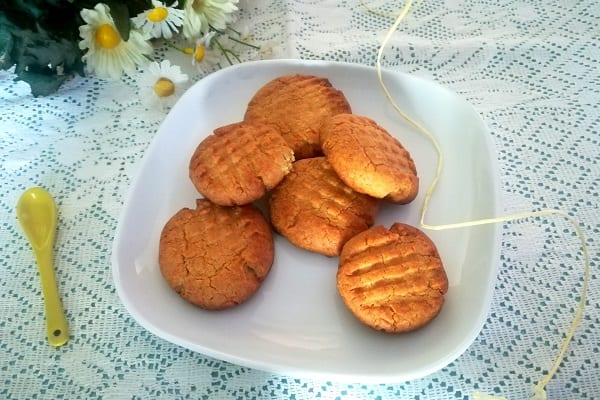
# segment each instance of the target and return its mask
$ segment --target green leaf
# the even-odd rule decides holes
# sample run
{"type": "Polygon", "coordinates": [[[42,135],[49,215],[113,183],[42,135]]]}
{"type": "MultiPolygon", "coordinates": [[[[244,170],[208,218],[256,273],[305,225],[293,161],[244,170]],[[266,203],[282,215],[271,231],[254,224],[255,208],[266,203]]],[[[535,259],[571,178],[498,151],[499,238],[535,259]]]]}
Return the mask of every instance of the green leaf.
{"type": "Polygon", "coordinates": [[[11,19],[7,18],[7,14],[0,13],[0,68],[7,69],[15,66],[15,72],[18,80],[22,80],[28,83],[34,96],[47,95],[55,92],[58,88],[67,78],[75,73],[83,74],[82,52],[79,48],[77,40],[57,36],[55,32],[46,30],[39,24],[35,25],[34,30],[23,28],[23,24],[15,25],[14,21],[26,14],[14,13],[8,15],[11,19]],[[62,75],[57,74],[58,66],[64,71],[62,75]]]}
{"type": "Polygon", "coordinates": [[[13,41],[12,36],[7,30],[3,29],[3,27],[0,23],[0,68],[5,70],[11,68],[15,63],[11,56],[11,52],[13,47],[13,41]]]}
{"type": "Polygon", "coordinates": [[[56,73],[50,74],[30,72],[28,71],[23,71],[18,76],[17,80],[21,80],[27,82],[30,86],[32,95],[35,97],[42,96],[46,96],[56,92],[58,89],[66,79],[67,75],[57,75],[56,73]]]}

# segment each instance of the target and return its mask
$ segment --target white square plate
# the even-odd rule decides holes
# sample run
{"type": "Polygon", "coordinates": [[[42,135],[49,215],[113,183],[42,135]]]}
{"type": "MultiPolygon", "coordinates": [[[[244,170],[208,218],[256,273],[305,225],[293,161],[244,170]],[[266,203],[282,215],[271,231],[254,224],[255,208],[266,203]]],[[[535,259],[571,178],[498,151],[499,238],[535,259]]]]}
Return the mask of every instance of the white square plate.
{"type": "MultiPolygon", "coordinates": [[[[496,225],[426,232],[437,245],[449,278],[449,289],[442,312],[427,326],[413,333],[396,335],[382,333],[362,325],[346,309],[336,291],[337,260],[295,248],[275,233],[275,260],[270,273],[257,293],[246,303],[225,311],[205,311],[185,302],[163,280],[158,267],[158,246],[161,229],[169,218],[182,207],[194,207],[198,195],[188,177],[188,162],[197,144],[215,128],[242,119],[248,102],[258,88],[278,76],[299,73],[325,77],[346,95],[354,113],[372,118],[398,138],[413,156],[421,182],[420,195],[409,205],[383,205],[375,223],[388,226],[397,221],[417,226],[424,195],[434,175],[437,157],[431,144],[396,114],[381,91],[374,68],[352,64],[293,60],[275,60],[246,63],[223,69],[204,78],[188,90],[169,113],[144,157],[123,209],[113,247],[112,262],[116,289],[126,308],[141,325],[161,338],[206,355],[238,364],[284,374],[334,380],[361,382],[397,382],[418,378],[442,368],[462,354],[482,329],[491,301],[499,259],[500,227],[496,225]]],[[[498,176],[495,153],[488,130],[475,110],[458,96],[434,83],[397,72],[383,71],[383,78],[394,97],[404,111],[427,127],[438,139],[444,155],[444,169],[425,221],[430,224],[450,223],[495,216],[500,209],[498,176]]]]}

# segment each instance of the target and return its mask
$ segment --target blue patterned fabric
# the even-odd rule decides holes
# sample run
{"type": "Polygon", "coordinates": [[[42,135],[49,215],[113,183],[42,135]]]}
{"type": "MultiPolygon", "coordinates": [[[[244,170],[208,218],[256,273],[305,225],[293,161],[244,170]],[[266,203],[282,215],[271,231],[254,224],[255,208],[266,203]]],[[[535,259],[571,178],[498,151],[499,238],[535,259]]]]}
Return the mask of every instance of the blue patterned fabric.
{"type": "MultiPolygon", "coordinates": [[[[583,269],[581,250],[571,226],[559,218],[541,218],[504,223],[499,268],[491,310],[481,334],[460,358],[432,375],[406,383],[372,385],[313,380],[265,372],[213,359],[170,343],[144,330],[128,313],[115,292],[110,263],[114,235],[123,201],[139,162],[166,114],[141,105],[135,80],[127,77],[113,83],[90,77],[69,79],[54,96],[32,98],[24,82],[15,82],[11,72],[0,71],[0,264],[0,397],[4,399],[314,399],[469,399],[476,391],[517,400],[531,397],[531,389],[552,365],[576,309],[581,290],[583,269]],[[60,210],[56,246],[57,279],[71,329],[71,339],[65,347],[51,348],[45,340],[42,295],[35,261],[15,217],[15,203],[22,192],[30,186],[42,186],[52,193],[60,210]]],[[[600,3],[590,0],[574,2],[509,0],[418,0],[383,53],[384,67],[432,79],[464,97],[482,116],[492,133],[498,156],[505,213],[527,212],[543,208],[558,208],[576,217],[586,232],[592,271],[586,311],[559,371],[546,387],[550,399],[600,399],[600,304],[598,275],[600,224],[599,196],[600,158],[600,3]]],[[[272,43],[272,58],[324,59],[374,65],[380,41],[394,19],[368,12],[359,1],[256,0],[242,3],[239,23],[248,25],[258,43],[272,43]]],[[[369,6],[389,12],[398,12],[399,2],[375,0],[369,6]]]]}

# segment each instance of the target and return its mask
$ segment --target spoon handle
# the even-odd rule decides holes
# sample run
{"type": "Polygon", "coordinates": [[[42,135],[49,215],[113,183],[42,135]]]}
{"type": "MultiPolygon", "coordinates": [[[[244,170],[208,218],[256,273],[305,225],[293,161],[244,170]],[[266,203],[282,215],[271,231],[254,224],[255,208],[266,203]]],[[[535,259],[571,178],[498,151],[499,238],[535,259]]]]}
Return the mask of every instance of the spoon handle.
{"type": "Polygon", "coordinates": [[[35,252],[45,304],[46,326],[48,340],[51,346],[58,347],[63,345],[69,340],[69,329],[58,291],[53,264],[53,253],[50,247],[39,249],[35,252]]]}

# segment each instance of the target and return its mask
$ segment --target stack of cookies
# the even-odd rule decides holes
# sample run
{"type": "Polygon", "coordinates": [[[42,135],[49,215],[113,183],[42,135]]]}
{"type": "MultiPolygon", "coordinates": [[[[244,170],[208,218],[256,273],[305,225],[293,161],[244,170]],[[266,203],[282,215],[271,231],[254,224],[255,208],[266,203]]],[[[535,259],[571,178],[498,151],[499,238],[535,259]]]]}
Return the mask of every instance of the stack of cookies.
{"type": "Polygon", "coordinates": [[[379,203],[383,201],[405,204],[413,200],[418,193],[418,179],[415,165],[409,153],[399,141],[373,120],[353,113],[346,97],[325,78],[301,74],[277,77],[259,89],[249,102],[243,120],[216,129],[198,145],[190,161],[189,177],[204,199],[197,200],[197,209],[182,209],[165,224],[160,240],[159,261],[162,274],[172,288],[188,301],[204,309],[223,309],[242,303],[255,293],[270,270],[275,255],[271,227],[297,247],[331,257],[339,257],[336,288],[347,307],[360,321],[376,329],[388,332],[408,332],[425,325],[437,315],[442,306],[449,282],[434,243],[420,230],[399,222],[389,227],[373,226],[379,203]],[[254,205],[261,199],[267,199],[267,217],[254,205]]]}

